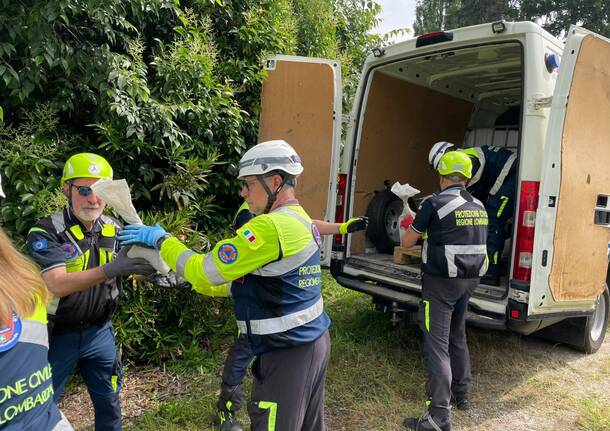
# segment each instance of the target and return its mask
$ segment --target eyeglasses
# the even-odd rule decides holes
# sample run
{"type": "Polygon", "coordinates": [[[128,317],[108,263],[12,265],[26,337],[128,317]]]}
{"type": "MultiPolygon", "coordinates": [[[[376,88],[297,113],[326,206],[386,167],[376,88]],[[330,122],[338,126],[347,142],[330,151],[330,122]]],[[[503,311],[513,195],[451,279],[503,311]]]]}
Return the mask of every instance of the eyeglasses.
{"type": "Polygon", "coordinates": [[[246,190],[250,191],[250,187],[254,184],[258,182],[257,178],[252,180],[243,180],[242,183],[242,188],[246,187],[246,190]]]}
{"type": "Polygon", "coordinates": [[[79,186],[72,184],[70,185],[75,188],[76,188],[80,196],[86,197],[87,196],[91,195],[93,192],[92,188],[88,186],[79,186]]]}

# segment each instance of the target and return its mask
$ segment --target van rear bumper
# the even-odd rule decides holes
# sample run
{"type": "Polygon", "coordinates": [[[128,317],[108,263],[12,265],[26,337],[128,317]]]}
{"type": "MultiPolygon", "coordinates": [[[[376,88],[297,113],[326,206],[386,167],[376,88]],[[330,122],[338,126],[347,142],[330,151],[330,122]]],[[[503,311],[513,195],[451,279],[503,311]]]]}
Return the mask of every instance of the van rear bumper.
{"type": "MultiPolygon", "coordinates": [[[[370,295],[376,299],[381,299],[385,301],[399,303],[402,309],[408,312],[417,312],[421,298],[419,294],[396,290],[376,284],[368,283],[348,275],[344,275],[332,274],[339,284],[349,289],[370,295]]],[[[507,328],[506,324],[506,320],[504,316],[495,316],[485,315],[478,313],[474,309],[470,308],[467,313],[466,322],[469,325],[488,329],[503,330],[507,328]]]]}
{"type": "Polygon", "coordinates": [[[361,280],[345,275],[339,275],[334,277],[340,285],[359,292],[365,293],[375,297],[379,297],[386,300],[391,301],[398,302],[402,304],[413,311],[417,310],[419,306],[420,296],[414,293],[408,293],[381,286],[377,284],[367,283],[361,280]]]}

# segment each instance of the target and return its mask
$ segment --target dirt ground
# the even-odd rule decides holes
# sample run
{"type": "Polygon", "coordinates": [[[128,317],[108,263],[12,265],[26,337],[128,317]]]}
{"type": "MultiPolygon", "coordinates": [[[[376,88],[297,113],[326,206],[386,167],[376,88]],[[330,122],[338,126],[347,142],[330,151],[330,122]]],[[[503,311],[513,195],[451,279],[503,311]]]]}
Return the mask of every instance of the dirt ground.
{"type": "Polygon", "coordinates": [[[516,369],[501,376],[488,375],[481,373],[474,375],[474,385],[472,393],[473,408],[466,412],[456,411],[454,429],[476,431],[491,430],[536,431],[610,430],[609,416],[610,408],[610,337],[607,336],[605,342],[597,353],[592,355],[585,355],[563,345],[557,345],[531,337],[522,338],[522,344],[527,355],[521,369],[516,369]],[[602,420],[594,421],[597,411],[607,412],[602,420]]]}
{"type": "MultiPolygon", "coordinates": [[[[189,379],[180,377],[168,372],[161,368],[145,367],[147,368],[132,368],[125,370],[124,380],[120,395],[121,405],[124,423],[128,423],[140,416],[144,413],[155,409],[163,402],[171,398],[175,398],[187,395],[191,389],[191,383],[189,379]]],[[[59,407],[69,420],[76,431],[91,429],[94,422],[94,410],[84,384],[76,383],[67,390],[60,401],[59,407]]]]}

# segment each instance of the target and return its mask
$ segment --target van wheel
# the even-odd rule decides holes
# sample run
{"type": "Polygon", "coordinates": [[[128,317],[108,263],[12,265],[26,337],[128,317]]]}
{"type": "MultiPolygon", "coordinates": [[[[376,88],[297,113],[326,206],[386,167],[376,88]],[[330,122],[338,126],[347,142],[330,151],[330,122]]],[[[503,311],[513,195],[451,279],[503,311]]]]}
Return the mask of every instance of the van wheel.
{"type": "Polygon", "coordinates": [[[366,234],[367,238],[372,242],[380,253],[387,253],[392,254],[395,246],[399,245],[400,241],[399,218],[403,209],[403,203],[401,199],[389,190],[383,190],[376,193],[368,206],[366,215],[368,216],[369,222],[366,234]]]}
{"type": "Polygon", "coordinates": [[[584,324],[584,333],[582,350],[587,353],[594,353],[600,348],[604,340],[606,333],[608,322],[610,303],[610,295],[607,285],[604,292],[598,297],[594,313],[585,319],[584,324]]]}
{"type": "Polygon", "coordinates": [[[536,332],[537,336],[548,340],[567,344],[578,350],[588,354],[596,352],[601,346],[605,338],[608,322],[610,303],[610,298],[607,285],[605,291],[598,297],[594,312],[590,317],[568,318],[550,326],[544,328],[536,332]]]}

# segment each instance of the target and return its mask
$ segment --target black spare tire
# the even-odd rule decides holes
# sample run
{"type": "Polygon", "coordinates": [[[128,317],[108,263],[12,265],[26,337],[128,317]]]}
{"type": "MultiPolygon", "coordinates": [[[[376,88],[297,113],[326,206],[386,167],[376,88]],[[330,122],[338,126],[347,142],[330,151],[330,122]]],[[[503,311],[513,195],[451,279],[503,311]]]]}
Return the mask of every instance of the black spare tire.
{"type": "Polygon", "coordinates": [[[393,253],[394,247],[400,244],[400,239],[399,218],[403,209],[403,203],[401,199],[389,190],[384,190],[376,192],[367,209],[367,215],[369,222],[366,234],[367,238],[372,242],[380,253],[393,253]]]}

